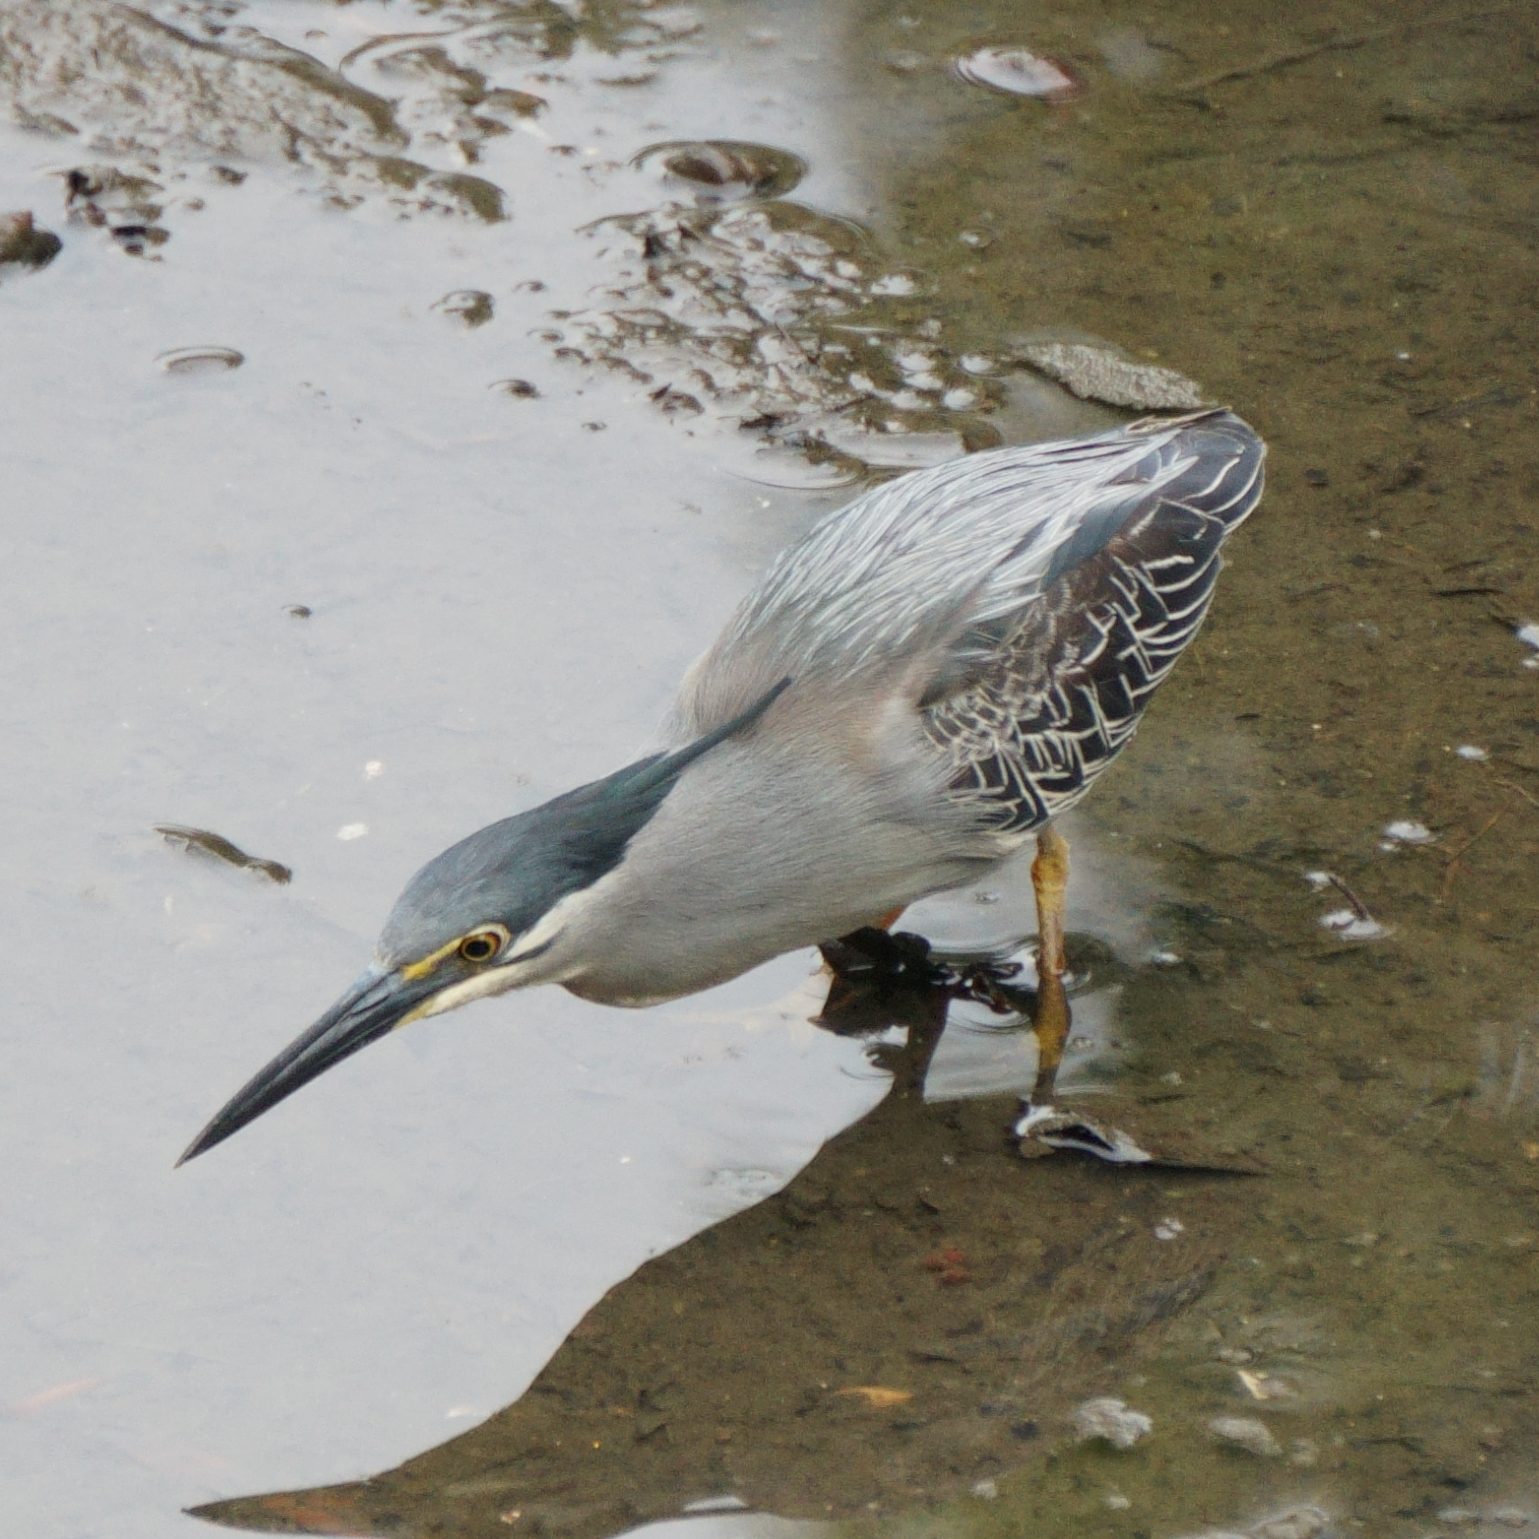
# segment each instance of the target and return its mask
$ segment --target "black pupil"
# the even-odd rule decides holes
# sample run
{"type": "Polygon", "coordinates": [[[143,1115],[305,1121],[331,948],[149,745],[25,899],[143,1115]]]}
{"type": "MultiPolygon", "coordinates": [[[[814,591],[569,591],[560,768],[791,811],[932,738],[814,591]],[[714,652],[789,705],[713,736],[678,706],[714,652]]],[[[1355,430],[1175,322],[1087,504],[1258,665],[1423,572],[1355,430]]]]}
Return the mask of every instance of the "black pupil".
{"type": "Polygon", "coordinates": [[[467,940],[462,947],[463,954],[470,960],[483,960],[490,956],[495,949],[495,944],[490,937],[478,936],[467,940]]]}

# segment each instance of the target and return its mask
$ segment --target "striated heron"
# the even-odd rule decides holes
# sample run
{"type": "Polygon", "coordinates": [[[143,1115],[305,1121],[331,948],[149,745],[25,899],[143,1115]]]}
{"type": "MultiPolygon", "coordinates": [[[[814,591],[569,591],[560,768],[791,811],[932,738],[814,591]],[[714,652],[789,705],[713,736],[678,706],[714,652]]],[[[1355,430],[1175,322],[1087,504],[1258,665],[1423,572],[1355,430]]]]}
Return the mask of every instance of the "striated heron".
{"type": "Polygon", "coordinates": [[[516,988],[552,982],[602,1004],[645,1005],[710,987],[780,954],[892,919],[918,897],[973,882],[1036,835],[1038,1101],[1050,1093],[1070,1015],[1064,990],[1063,913],[1069,849],[1051,820],[1080,798],[1131,737],[1152,694],[1197,632],[1215,587],[1223,542],[1262,495],[1263,441],[1232,413],[1216,411],[1134,423],[1096,436],[977,454],[879,486],[827,517],[781,555],[682,684],[670,724],[675,747],[468,836],[415,874],[388,917],[372,964],[335,1005],[235,1095],[182,1155],[183,1162],[211,1148],[325,1070],[400,1025],[516,988]]]}

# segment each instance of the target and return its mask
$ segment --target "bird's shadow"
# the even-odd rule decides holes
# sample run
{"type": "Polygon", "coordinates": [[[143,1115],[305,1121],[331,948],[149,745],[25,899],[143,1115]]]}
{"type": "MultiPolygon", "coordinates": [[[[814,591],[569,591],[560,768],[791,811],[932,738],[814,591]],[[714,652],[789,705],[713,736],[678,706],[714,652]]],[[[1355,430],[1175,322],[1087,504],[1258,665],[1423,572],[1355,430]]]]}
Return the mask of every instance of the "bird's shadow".
{"type": "Polygon", "coordinates": [[[1234,1182],[1188,1174],[1204,1218],[1178,1246],[1154,1237],[1171,1172],[1128,1171],[1073,1158],[1022,1162],[1011,1137],[1013,1097],[926,1104],[924,1078],[954,1000],[1005,987],[1001,1006],[1029,1007],[1029,993],[1005,977],[937,965],[920,938],[860,931],[827,949],[833,978],[819,1025],[861,1037],[907,1028],[903,1046],[877,1049],[893,1080],[885,1100],[829,1143],[784,1190],[649,1262],[612,1289],[578,1324],[522,1398],[469,1432],[365,1481],[214,1502],[190,1511],[217,1524],[263,1531],[371,1535],[525,1533],[565,1539],[604,1539],[715,1497],[789,1518],[845,1519],[936,1506],[1034,1461],[1065,1439],[1068,1409],[1109,1386],[1130,1357],[1148,1351],[1167,1323],[1203,1293],[1244,1202],[1234,1182]]]}

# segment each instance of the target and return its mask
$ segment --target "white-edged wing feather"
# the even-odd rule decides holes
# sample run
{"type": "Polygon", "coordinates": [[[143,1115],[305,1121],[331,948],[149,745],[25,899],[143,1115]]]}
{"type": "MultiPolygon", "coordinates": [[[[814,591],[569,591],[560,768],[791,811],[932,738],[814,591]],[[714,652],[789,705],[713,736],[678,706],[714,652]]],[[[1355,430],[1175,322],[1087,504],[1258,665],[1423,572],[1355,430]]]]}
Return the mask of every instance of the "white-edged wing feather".
{"type": "Polygon", "coordinates": [[[1148,419],[1096,437],[993,451],[921,471],[873,490],[828,517],[780,556],[685,683],[677,713],[684,731],[706,732],[782,676],[793,682],[777,711],[783,721],[805,709],[797,734],[806,751],[905,738],[940,771],[947,797],[1000,833],[1023,834],[1077,798],[1131,735],[1149,697],[1194,635],[1212,595],[1222,541],[1259,500],[1264,446],[1248,426],[1226,412],[1210,412],[1177,419],[1148,419]]]}

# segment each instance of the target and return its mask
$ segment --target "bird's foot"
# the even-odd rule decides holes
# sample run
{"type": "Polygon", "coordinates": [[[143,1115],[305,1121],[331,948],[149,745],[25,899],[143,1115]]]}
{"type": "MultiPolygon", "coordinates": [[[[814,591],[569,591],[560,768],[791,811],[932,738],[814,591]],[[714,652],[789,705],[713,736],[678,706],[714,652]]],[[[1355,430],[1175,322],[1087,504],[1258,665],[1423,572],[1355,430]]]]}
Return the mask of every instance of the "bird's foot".
{"type": "Polygon", "coordinates": [[[852,982],[930,986],[944,981],[944,970],[930,959],[930,944],[922,937],[906,932],[892,932],[868,925],[835,940],[822,943],[819,948],[825,962],[836,977],[852,982]]]}
{"type": "Polygon", "coordinates": [[[1023,967],[1019,963],[981,960],[944,967],[945,986],[952,999],[981,1003],[997,1014],[1035,1015],[1037,991],[1013,981],[1020,976],[1023,967]]]}

